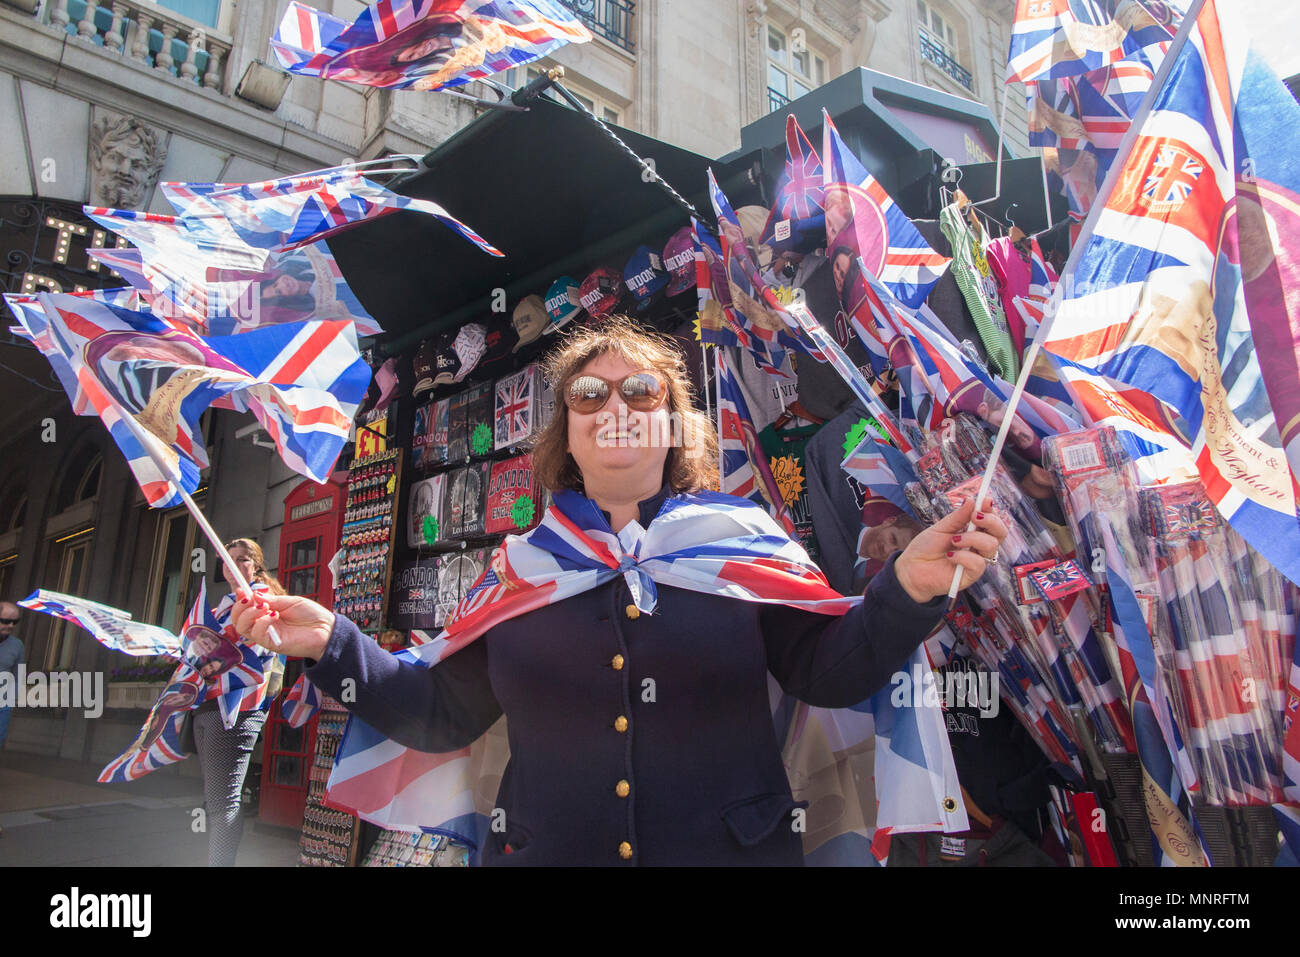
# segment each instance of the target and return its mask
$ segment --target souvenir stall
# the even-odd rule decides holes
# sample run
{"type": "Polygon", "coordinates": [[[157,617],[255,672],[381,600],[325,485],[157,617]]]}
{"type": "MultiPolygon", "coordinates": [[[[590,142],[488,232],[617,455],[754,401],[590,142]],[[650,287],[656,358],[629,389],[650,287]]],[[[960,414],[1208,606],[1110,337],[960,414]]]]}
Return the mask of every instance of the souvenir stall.
{"type": "MultiPolygon", "coordinates": [[[[759,501],[800,540],[839,591],[859,591],[888,554],[977,488],[1057,275],[1080,228],[1035,159],[961,165],[939,152],[953,129],[917,121],[918,107],[943,96],[871,74],[869,115],[846,108],[842,131],[792,122],[764,148],[752,144],[712,167],[755,266],[748,283],[737,280],[730,247],[698,191],[704,163],[689,156],[666,180],[687,195],[671,199],[646,181],[575,112],[537,101],[525,115],[490,116],[424,160],[428,169],[396,187],[417,196],[463,176],[473,149],[505,156],[514,137],[562,136],[590,145],[589,188],[555,196],[573,214],[558,221],[503,189],[478,198],[477,222],[508,212],[525,255],[490,264],[431,256],[434,271],[465,272],[432,318],[393,325],[382,351],[413,363],[395,406],[396,439],[412,465],[399,493],[404,548],[385,625],[433,632],[483,569],[500,534],[530,528],[545,507],[527,473],[527,438],[555,407],[534,363],[568,326],[622,311],[680,337],[703,404],[717,415],[723,442],[723,489],[759,501]],[[837,167],[870,178],[849,142],[881,150],[880,103],[889,101],[892,130],[905,115],[924,128],[932,142],[900,141],[890,161],[872,155],[901,197],[893,207],[916,231],[911,247],[944,263],[930,282],[894,285],[886,261],[877,265],[886,291],[929,323],[862,334],[862,311],[847,296],[822,220],[808,224],[789,211],[787,165],[830,148],[837,167]],[[805,303],[845,362],[822,362],[764,332],[755,316],[782,303],[805,303]],[[884,441],[890,418],[902,423],[909,453],[884,441]],[[628,187],[615,214],[604,197],[610,179],[628,187]],[[848,371],[858,372],[880,400],[865,404],[848,371]],[[693,199],[704,212],[693,231],[683,205],[693,199]],[[942,367],[939,387],[923,381],[942,367]]],[[[1013,530],[1002,563],[960,598],[926,648],[941,690],[950,745],[976,828],[933,845],[908,835],[895,841],[894,863],[959,863],[996,845],[1000,862],[1080,865],[1269,864],[1277,853],[1286,676],[1294,645],[1294,587],[1220,518],[1201,484],[1145,486],[1113,428],[1087,428],[1069,413],[1069,393],[1047,366],[1035,367],[1030,394],[1008,427],[1009,442],[991,474],[995,505],[1013,530]],[[1132,652],[1137,607],[1160,673],[1141,676],[1132,652]],[[1009,831],[1033,854],[1004,851],[1009,831]]],[[[341,235],[331,245],[358,285],[393,309],[414,294],[413,278],[375,255],[385,242],[429,242],[418,221],[394,222],[341,235]]],[[[447,839],[385,833],[376,842],[383,864],[436,859],[447,839]]],[[[996,125],[929,104],[942,121],[996,137],[996,125]]],[[[672,148],[619,131],[634,151],[663,158],[672,148]]],[[[570,182],[542,149],[537,182],[570,182]]],[[[808,99],[843,100],[843,78],[808,99]]],[[[801,100],[794,114],[817,115],[801,100]]]]}
{"type": "MultiPolygon", "coordinates": [[[[809,863],[962,866],[1268,865],[1297,843],[1296,609],[1300,530],[1278,423],[1300,419],[1286,314],[1300,276],[1286,274],[1264,214],[1246,213],[1188,257],[1171,250],[1196,224],[1178,218],[1185,203],[1202,204],[1216,223],[1233,200],[1201,188],[1187,144],[1135,149],[1149,112],[1182,109],[1181,89],[1162,90],[1177,58],[1203,56],[1212,23],[1189,45],[1190,20],[1153,26],[1131,71],[1069,69],[1071,92],[1095,83],[1107,108],[1055,89],[1051,62],[1012,53],[1011,76],[1029,89],[1034,160],[1013,160],[985,108],[896,79],[858,69],[744,130],[741,151],[716,162],[596,121],[550,72],[504,100],[405,172],[386,168],[387,189],[353,181],[345,198],[371,201],[344,232],[324,213],[322,246],[376,333],[368,356],[376,380],[355,413],[332,605],[394,654],[416,655],[486,574],[502,538],[534,528],[549,505],[534,476],[529,447],[560,406],[540,360],[575,327],[627,313],[682,345],[698,403],[718,422],[721,491],[750,499],[801,543],[837,592],[858,595],[894,552],[970,499],[989,500],[1010,533],[977,582],[958,595],[955,573],[947,613],[904,672],[859,711],[869,725],[837,728],[774,688],[773,715],[795,797],[813,810],[802,848],[809,863]],[[940,823],[906,820],[902,806],[929,803],[940,823]],[[1109,277],[1104,310],[1078,277],[1109,277]],[[368,215],[379,205],[431,215],[368,215]],[[1183,260],[1217,264],[1204,276],[1183,260]]],[[[294,727],[319,713],[303,821],[304,865],[461,866],[473,850],[443,834],[381,830],[353,815],[382,819],[403,786],[374,773],[392,752],[351,750],[344,708],[299,682],[283,704],[294,727]]],[[[1300,106],[1262,78],[1250,93],[1300,131],[1300,106]]],[[[1259,145],[1248,159],[1260,176],[1289,177],[1284,153],[1259,145]]],[[[1235,200],[1258,204],[1254,178],[1235,200]]],[[[302,72],[330,62],[319,50],[302,72]]]]}

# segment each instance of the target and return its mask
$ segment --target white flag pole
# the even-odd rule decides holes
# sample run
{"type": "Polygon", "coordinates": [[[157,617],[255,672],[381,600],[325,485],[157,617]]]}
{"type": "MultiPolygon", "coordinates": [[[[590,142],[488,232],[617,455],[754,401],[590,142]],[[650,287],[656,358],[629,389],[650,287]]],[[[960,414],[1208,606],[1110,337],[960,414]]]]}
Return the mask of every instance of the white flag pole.
{"type": "MultiPolygon", "coordinates": [[[[1081,251],[1087,244],[1118,180],[1140,130],[1188,37],[1205,0],[1193,1],[1141,105],[1118,147],[1116,160],[1111,166],[1086,218],[1057,284],[1045,310],[1043,321],[1024,358],[1020,374],[1008,402],[976,496],[977,508],[988,494],[994,472],[1011,425],[1013,416],[1041,347],[1051,330],[1060,307],[1064,291],[1076,268],[1081,251]]],[[[948,597],[951,602],[959,590],[963,569],[959,565],[954,571],[948,597]]],[[[974,529],[973,522],[966,530],[974,529]]]]}
{"type": "MultiPolygon", "coordinates": [[[[180,496],[187,509],[220,557],[225,567],[230,573],[241,596],[246,595],[251,602],[254,593],[226,548],[223,542],[192,498],[184,489],[179,469],[167,457],[164,451],[157,447],[162,443],[155,435],[145,432],[128,410],[120,409],[122,419],[153,461],[180,496]]],[[[282,642],[272,625],[268,630],[268,636],[277,648],[282,642]]]]}

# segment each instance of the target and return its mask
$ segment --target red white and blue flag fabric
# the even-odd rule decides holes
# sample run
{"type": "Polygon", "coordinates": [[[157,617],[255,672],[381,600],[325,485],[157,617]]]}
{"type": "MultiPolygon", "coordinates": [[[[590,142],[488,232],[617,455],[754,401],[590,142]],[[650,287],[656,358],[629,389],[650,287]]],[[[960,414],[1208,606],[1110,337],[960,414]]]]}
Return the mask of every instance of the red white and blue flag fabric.
{"type": "MultiPolygon", "coordinates": [[[[20,325],[8,327],[11,333],[32,342],[47,359],[70,400],[76,415],[88,414],[89,405],[71,365],[60,356],[50,335],[44,310],[37,295],[5,293],[3,298],[16,318],[21,312],[20,325]]],[[[141,302],[135,288],[119,288],[75,293],[69,294],[137,311],[141,302]]]]}
{"type": "Polygon", "coordinates": [[[1290,251],[1300,244],[1300,170],[1293,160],[1300,147],[1300,106],[1253,52],[1241,24],[1219,16],[1214,1],[1207,0],[1140,130],[1086,247],[1077,251],[1077,268],[1045,345],[1092,423],[1115,425],[1145,482],[1198,479],[1236,531],[1293,581],[1300,581],[1300,527],[1297,523],[1295,469],[1300,466],[1300,297],[1300,263],[1290,251]]]}
{"type": "Polygon", "coordinates": [[[218,215],[244,243],[253,248],[279,251],[317,242],[380,216],[404,210],[429,214],[490,255],[501,257],[503,253],[436,202],[399,195],[362,176],[357,170],[345,167],[247,184],[198,183],[172,184],[172,195],[179,196],[174,187],[183,186],[191,192],[189,211],[181,219],[188,227],[218,215]],[[195,211],[201,202],[203,210],[213,210],[200,217],[195,211]]]}
{"type": "MultiPolygon", "coordinates": [[[[430,668],[499,623],[622,577],[642,613],[654,612],[658,584],[751,601],[783,604],[826,615],[841,615],[862,601],[837,594],[805,553],[755,503],[718,493],[683,494],[669,498],[647,529],[634,522],[615,535],[594,502],[572,491],[559,491],[539,526],[525,535],[507,537],[488,568],[451,614],[446,628],[433,639],[398,653],[400,659],[430,668]]],[[[339,750],[327,792],[328,800],[387,828],[437,831],[477,845],[485,832],[489,807],[475,806],[474,749],[436,756],[407,750],[352,718],[339,750]]],[[[892,706],[888,687],[852,710],[875,716],[878,829],[960,831],[968,826],[956,779],[941,713],[937,707],[892,706]]]]}
{"type": "Polygon", "coordinates": [[[795,524],[761,446],[743,393],[730,366],[730,361],[724,349],[715,349],[721,490],[725,493],[749,500],[760,506],[791,536],[795,533],[795,524]]]}
{"type": "Polygon", "coordinates": [[[99,414],[126,456],[151,506],[160,507],[182,501],[171,480],[178,475],[187,491],[192,492],[207,458],[198,424],[201,413],[211,406],[252,412],[271,437],[287,466],[321,483],[327,479],[350,433],[351,421],[369,384],[370,370],[358,352],[354,325],[344,321],[299,323],[264,328],[236,336],[204,338],[148,315],[67,294],[43,294],[40,298],[47,324],[40,334],[48,339],[52,357],[72,369],[88,403],[83,414],[99,414]],[[147,442],[168,462],[172,474],[165,474],[142,443],[147,442]]]}
{"type": "Polygon", "coordinates": [[[822,246],[825,231],[823,170],[820,159],[792,113],[786,118],[786,164],[775,188],[775,199],[759,242],[779,251],[788,249],[801,250],[822,246]]]}
{"type": "Polygon", "coordinates": [[[828,113],[823,111],[823,201],[828,255],[833,259],[840,248],[847,247],[852,256],[860,256],[867,268],[883,282],[898,300],[913,310],[918,308],[952,261],[935,252],[885,190],[844,144],[828,113]]]}
{"type": "Polygon", "coordinates": [[[429,90],[460,86],[533,61],[568,43],[584,43],[593,37],[573,11],[557,0],[381,0],[368,6],[352,24],[295,1],[291,2],[271,42],[271,50],[281,65],[292,73],[383,88],[429,90]]]}
{"type": "Polygon", "coordinates": [[[1183,5],[1159,0],[1017,0],[1010,45],[1007,82],[1070,76],[1095,70],[1116,62],[1145,47],[1171,40],[1181,23],[1183,5]]]}
{"type": "Polygon", "coordinates": [[[194,665],[220,659],[220,628],[206,602],[206,582],[182,625],[180,639],[173,638],[176,646],[168,654],[182,659],[150,712],[135,741],[103,769],[97,779],[99,783],[120,783],[135,780],[161,767],[183,760],[188,756],[181,744],[181,726],[187,712],[201,703],[204,697],[206,680],[194,665]]]}
{"type": "Polygon", "coordinates": [[[734,308],[720,241],[692,217],[691,232],[696,264],[697,302],[700,324],[700,338],[703,343],[726,346],[736,346],[747,350],[753,356],[757,366],[769,374],[784,377],[780,369],[784,359],[784,349],[777,346],[775,354],[769,349],[765,341],[749,333],[734,308]]]}
{"type": "Polygon", "coordinates": [[[160,627],[134,621],[129,613],[116,608],[74,596],[43,589],[39,589],[17,603],[21,607],[51,615],[73,623],[83,628],[105,647],[133,656],[147,656],[164,655],[179,658],[181,642],[175,635],[160,627]]]}
{"type": "MultiPolygon", "coordinates": [[[[216,700],[226,729],[233,727],[239,712],[256,711],[269,706],[267,697],[272,685],[267,679],[278,663],[276,653],[261,646],[249,644],[236,633],[230,623],[231,612],[237,597],[232,593],[225,596],[204,622],[206,628],[217,630],[227,646],[239,655],[216,675],[208,677],[208,685],[203,700],[216,700]]],[[[206,581],[195,607],[206,609],[206,581]]],[[[254,591],[265,592],[269,590],[262,582],[254,582],[249,585],[254,591]]]]}

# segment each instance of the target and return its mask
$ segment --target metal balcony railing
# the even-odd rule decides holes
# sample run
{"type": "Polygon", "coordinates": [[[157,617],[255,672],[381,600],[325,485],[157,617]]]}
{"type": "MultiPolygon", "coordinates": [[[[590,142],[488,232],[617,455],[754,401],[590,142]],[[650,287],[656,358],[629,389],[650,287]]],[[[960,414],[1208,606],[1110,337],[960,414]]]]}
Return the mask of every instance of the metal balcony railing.
{"type": "Polygon", "coordinates": [[[634,0],[559,0],[563,5],[573,11],[590,30],[629,52],[634,52],[634,44],[631,31],[635,4],[634,0]]]}
{"type": "Polygon", "coordinates": [[[948,52],[944,47],[937,43],[922,30],[919,34],[920,48],[922,57],[934,64],[947,75],[968,90],[973,90],[973,85],[971,73],[959,64],[948,52]]]}
{"type": "Polygon", "coordinates": [[[211,35],[205,28],[148,0],[112,0],[103,7],[98,0],[51,0],[43,6],[45,23],[109,52],[146,64],[159,71],[219,92],[223,90],[225,67],[230,51],[230,44],[211,35]]]}
{"type": "Polygon", "coordinates": [[[772,88],[768,86],[767,90],[769,107],[768,112],[770,113],[781,109],[790,103],[792,99],[772,88]]]}

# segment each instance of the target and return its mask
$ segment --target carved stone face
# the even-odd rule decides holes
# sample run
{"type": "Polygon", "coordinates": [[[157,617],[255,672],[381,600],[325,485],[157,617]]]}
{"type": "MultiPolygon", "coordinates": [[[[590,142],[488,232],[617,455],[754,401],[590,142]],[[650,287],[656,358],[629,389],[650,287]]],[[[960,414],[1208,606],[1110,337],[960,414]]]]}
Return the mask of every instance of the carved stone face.
{"type": "Polygon", "coordinates": [[[91,203],[113,208],[138,209],[142,207],[161,170],[166,152],[159,142],[156,132],[132,118],[121,117],[96,123],[92,131],[91,148],[91,203]]]}

